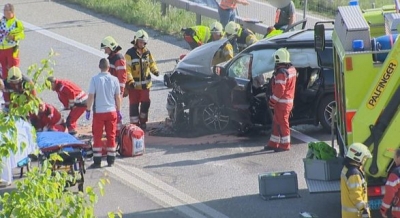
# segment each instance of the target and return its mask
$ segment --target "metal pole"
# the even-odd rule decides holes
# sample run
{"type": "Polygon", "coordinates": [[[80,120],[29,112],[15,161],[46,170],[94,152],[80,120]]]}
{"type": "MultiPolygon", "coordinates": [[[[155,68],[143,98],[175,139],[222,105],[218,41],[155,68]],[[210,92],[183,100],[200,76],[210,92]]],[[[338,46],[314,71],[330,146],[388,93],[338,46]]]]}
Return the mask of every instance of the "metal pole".
{"type": "Polygon", "coordinates": [[[201,25],[201,14],[197,14],[196,12],[196,25],[201,25]]]}
{"type": "Polygon", "coordinates": [[[168,5],[165,3],[161,3],[161,10],[162,16],[166,16],[167,14],[168,9],[168,5]]]}
{"type": "Polygon", "coordinates": [[[307,10],[308,0],[304,0],[303,15],[303,19],[305,19],[306,18],[306,14],[307,10]]]}

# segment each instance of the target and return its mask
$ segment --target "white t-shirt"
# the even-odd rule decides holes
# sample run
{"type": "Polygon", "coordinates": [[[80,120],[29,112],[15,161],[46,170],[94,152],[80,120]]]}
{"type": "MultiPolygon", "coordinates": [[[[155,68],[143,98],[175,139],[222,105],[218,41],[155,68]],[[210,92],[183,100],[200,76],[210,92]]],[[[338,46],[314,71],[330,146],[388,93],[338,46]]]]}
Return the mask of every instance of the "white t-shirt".
{"type": "Polygon", "coordinates": [[[107,72],[102,72],[91,78],[89,89],[89,94],[93,94],[95,95],[93,107],[93,113],[103,113],[116,111],[115,95],[119,95],[120,91],[119,82],[117,77],[113,76],[107,72]]]}

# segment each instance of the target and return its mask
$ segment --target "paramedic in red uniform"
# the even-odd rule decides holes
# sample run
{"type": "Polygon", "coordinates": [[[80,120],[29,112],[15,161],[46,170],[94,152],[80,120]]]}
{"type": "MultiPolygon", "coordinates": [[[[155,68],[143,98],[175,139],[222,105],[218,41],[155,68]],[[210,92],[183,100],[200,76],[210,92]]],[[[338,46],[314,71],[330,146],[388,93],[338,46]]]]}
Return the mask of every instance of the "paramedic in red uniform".
{"type": "Polygon", "coordinates": [[[24,26],[20,20],[16,19],[14,12],[14,5],[7,3],[4,7],[4,15],[0,21],[0,64],[2,67],[2,74],[4,74],[0,76],[4,81],[8,75],[8,69],[14,66],[19,66],[19,41],[25,38],[24,30],[24,26]]]}
{"type": "Polygon", "coordinates": [[[290,55],[286,48],[280,48],[274,53],[275,69],[273,77],[271,81],[272,87],[272,95],[269,99],[269,107],[274,111],[272,127],[272,133],[267,146],[264,146],[264,150],[274,150],[275,152],[288,151],[290,148],[290,141],[289,116],[292,109],[295,92],[295,88],[297,72],[290,62],[290,55]]]}
{"type": "Polygon", "coordinates": [[[86,109],[86,101],[88,96],[79,86],[74,83],[70,81],[66,80],[57,79],[53,77],[48,77],[47,79],[51,84],[52,90],[56,92],[60,101],[63,105],[65,110],[71,110],[66,120],[66,126],[70,135],[77,135],[76,127],[77,129],[77,122],[86,109]]]}
{"type": "Polygon", "coordinates": [[[60,112],[52,105],[44,102],[41,102],[39,106],[39,110],[37,114],[34,114],[30,116],[30,120],[32,124],[38,132],[45,131],[57,131],[64,132],[65,130],[65,123],[60,112]]]}
{"type": "MultiPolygon", "coordinates": [[[[8,109],[11,107],[16,107],[19,105],[27,104],[29,101],[36,97],[36,92],[34,88],[34,85],[31,79],[26,76],[22,74],[21,70],[18,67],[14,66],[15,67],[11,67],[8,71],[8,76],[6,80],[4,82],[4,86],[3,95],[5,103],[4,103],[6,108],[8,109]],[[25,95],[26,101],[24,102],[16,102],[12,104],[11,100],[12,96],[12,94],[25,95]],[[30,91],[30,95],[26,95],[26,91],[30,91]]],[[[18,99],[22,100],[22,97],[18,99]]]]}
{"type": "Polygon", "coordinates": [[[385,194],[383,198],[380,210],[381,214],[384,218],[388,217],[388,211],[391,206],[391,210],[392,218],[400,218],[400,149],[396,149],[394,156],[394,162],[396,166],[390,173],[386,182],[385,189],[385,194]]]}
{"type": "Polygon", "coordinates": [[[109,63],[106,58],[102,58],[99,63],[100,73],[93,77],[90,82],[86,113],[86,119],[90,120],[91,109],[93,108],[92,132],[93,136],[93,160],[94,162],[92,166],[95,168],[101,167],[102,149],[102,141],[103,129],[105,129],[107,141],[107,162],[109,167],[114,164],[116,155],[116,133],[117,119],[122,119],[120,112],[120,107],[121,103],[119,83],[118,79],[109,73],[109,63]]]}
{"type": "MultiPolygon", "coordinates": [[[[110,64],[110,68],[109,70],[110,74],[118,78],[119,82],[120,90],[120,95],[122,96],[124,92],[125,86],[127,79],[126,66],[126,62],[123,54],[120,53],[121,47],[115,40],[112,36],[108,36],[103,39],[101,43],[101,47],[108,56],[108,59],[110,64]]],[[[117,137],[122,127],[122,120],[118,120],[117,129],[117,137]]]]}
{"type": "Polygon", "coordinates": [[[140,126],[144,131],[146,128],[146,123],[148,120],[148,115],[151,101],[150,100],[150,89],[152,85],[151,73],[156,76],[159,76],[159,72],[155,61],[151,53],[146,47],[149,37],[147,33],[143,30],[140,30],[135,33],[133,41],[131,42],[134,46],[126,51],[125,57],[127,64],[127,70],[129,95],[129,107],[130,123],[140,126]]]}

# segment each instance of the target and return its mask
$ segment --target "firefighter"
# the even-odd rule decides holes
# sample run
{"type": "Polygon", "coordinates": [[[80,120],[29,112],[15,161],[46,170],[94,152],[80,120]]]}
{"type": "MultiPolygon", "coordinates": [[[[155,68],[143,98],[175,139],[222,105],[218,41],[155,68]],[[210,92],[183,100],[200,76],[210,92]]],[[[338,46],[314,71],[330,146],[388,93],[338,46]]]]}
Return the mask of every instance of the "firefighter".
{"type": "Polygon", "coordinates": [[[7,78],[4,82],[4,88],[3,95],[6,109],[9,109],[11,107],[16,107],[19,105],[27,104],[27,102],[36,98],[36,92],[34,88],[34,85],[31,79],[24,75],[22,73],[19,67],[13,66],[8,70],[8,74],[7,78]],[[11,102],[13,97],[13,93],[19,95],[19,100],[21,100],[21,102],[11,102]],[[20,96],[25,94],[25,97],[20,96]],[[26,91],[28,91],[28,95],[26,91]]]}
{"type": "Polygon", "coordinates": [[[62,116],[60,112],[52,105],[44,102],[39,103],[39,109],[37,114],[32,114],[30,117],[31,124],[35,127],[36,131],[40,132],[43,131],[57,131],[64,132],[65,130],[65,121],[62,116]]]}
{"type": "Polygon", "coordinates": [[[400,149],[396,149],[393,160],[395,164],[395,168],[390,173],[386,182],[385,188],[385,192],[380,209],[381,215],[385,218],[389,216],[387,214],[389,209],[391,206],[391,213],[393,218],[400,218],[400,181],[400,149]]]}
{"type": "Polygon", "coordinates": [[[367,187],[365,176],[363,169],[365,162],[368,158],[373,158],[367,146],[361,143],[354,143],[349,146],[344,162],[343,161],[344,165],[341,174],[341,183],[340,187],[341,191],[342,218],[370,218],[370,211],[368,206],[368,202],[367,187]]]}
{"type": "Polygon", "coordinates": [[[250,30],[242,27],[238,24],[232,21],[231,21],[226,25],[225,30],[228,38],[229,37],[234,34],[236,41],[238,49],[239,53],[247,47],[258,41],[254,33],[250,30]]]}
{"type": "Polygon", "coordinates": [[[151,101],[149,96],[150,89],[152,85],[151,77],[151,73],[156,76],[159,76],[159,72],[155,61],[150,51],[146,47],[149,38],[147,33],[143,30],[140,30],[135,33],[133,41],[132,40],[133,47],[126,52],[125,57],[127,64],[128,81],[127,82],[129,86],[129,109],[130,123],[135,124],[139,126],[144,130],[146,129],[146,123],[148,120],[148,114],[150,106],[151,101]],[[140,104],[140,110],[138,109],[140,104]]]}
{"type": "Polygon", "coordinates": [[[183,33],[184,39],[189,45],[191,49],[193,49],[207,43],[211,41],[211,35],[209,27],[201,25],[197,25],[189,28],[182,28],[181,30],[183,33]]]}
{"type": "MultiPolygon", "coordinates": [[[[112,36],[107,36],[102,40],[101,45],[101,49],[104,49],[104,52],[108,55],[108,59],[110,63],[110,74],[118,78],[120,87],[120,95],[123,96],[124,91],[127,79],[126,64],[126,62],[123,54],[120,53],[121,47],[115,40],[112,36]]],[[[117,136],[119,136],[121,128],[122,128],[122,120],[118,120],[117,129],[117,136]]]]}
{"type": "MultiPolygon", "coordinates": [[[[233,48],[229,41],[227,43],[222,46],[215,54],[212,62],[212,66],[216,65],[223,62],[227,61],[233,58],[233,48]]],[[[221,39],[224,37],[225,33],[224,33],[222,24],[220,22],[216,21],[210,25],[210,29],[212,37],[212,41],[216,41],[221,39]]]]}
{"type": "Polygon", "coordinates": [[[102,151],[103,147],[102,142],[103,129],[105,129],[107,141],[107,161],[109,168],[114,164],[116,155],[116,137],[117,119],[122,120],[122,116],[120,112],[121,104],[120,87],[118,79],[110,74],[109,71],[110,66],[109,62],[106,58],[102,58],[99,63],[100,73],[92,77],[89,88],[89,95],[87,101],[86,118],[88,121],[93,107],[92,133],[93,135],[93,168],[97,168],[101,167],[102,151]]]}
{"type": "Polygon", "coordinates": [[[267,32],[264,37],[266,39],[272,38],[274,36],[279,35],[283,33],[283,30],[278,29],[278,31],[275,27],[271,26],[267,28],[267,32]]]}
{"type": "Polygon", "coordinates": [[[55,77],[49,77],[46,79],[50,82],[52,90],[56,92],[61,103],[63,104],[64,110],[70,110],[70,111],[66,119],[66,125],[69,134],[73,135],[77,135],[77,122],[78,120],[86,110],[86,103],[88,96],[79,86],[72,82],[67,80],[56,79],[55,77]]]}
{"type": "Polygon", "coordinates": [[[269,98],[269,107],[274,111],[273,115],[272,132],[268,144],[264,148],[264,150],[273,150],[276,152],[286,151],[290,150],[290,141],[289,116],[293,107],[293,102],[295,94],[295,88],[297,72],[290,62],[290,54],[286,48],[280,48],[274,53],[275,69],[270,83],[272,84],[272,94],[269,98]]]}
{"type": "Polygon", "coordinates": [[[4,15],[0,22],[0,64],[2,67],[2,75],[0,75],[1,79],[6,79],[8,75],[8,71],[11,67],[15,66],[19,66],[19,41],[24,39],[25,37],[24,31],[24,27],[21,21],[16,18],[14,12],[14,5],[7,3],[4,7],[4,15]]]}

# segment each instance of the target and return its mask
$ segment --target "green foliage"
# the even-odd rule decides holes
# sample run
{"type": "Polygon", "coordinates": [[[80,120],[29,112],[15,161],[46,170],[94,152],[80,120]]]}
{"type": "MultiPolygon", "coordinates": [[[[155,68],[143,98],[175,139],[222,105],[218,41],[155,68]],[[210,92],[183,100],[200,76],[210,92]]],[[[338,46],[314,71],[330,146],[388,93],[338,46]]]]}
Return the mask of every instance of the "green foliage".
{"type": "MultiPolygon", "coordinates": [[[[76,184],[81,177],[80,173],[63,170],[58,170],[54,164],[63,159],[58,155],[51,155],[49,160],[45,160],[40,167],[34,167],[27,175],[25,179],[17,181],[15,190],[0,197],[1,210],[0,211],[0,217],[13,218],[11,217],[38,218],[60,217],[71,218],[89,218],[94,217],[94,206],[97,202],[98,198],[94,188],[87,186],[85,192],[74,193],[65,189],[70,184],[76,184]]],[[[16,123],[18,119],[27,119],[28,115],[38,111],[40,99],[33,95],[34,90],[38,94],[45,90],[50,88],[50,84],[45,78],[52,75],[53,71],[52,67],[55,63],[51,59],[55,54],[52,50],[48,58],[41,61],[41,66],[35,64],[29,67],[27,74],[32,80],[32,83],[25,85],[26,92],[11,95],[11,102],[13,102],[9,109],[8,113],[0,113],[0,142],[1,140],[0,153],[1,157],[8,157],[11,152],[16,153],[19,149],[24,150],[27,145],[18,145],[16,123]]],[[[101,179],[98,188],[102,196],[104,193],[104,186],[109,180],[101,179]]],[[[115,213],[110,213],[108,217],[122,217],[122,212],[118,211],[115,213]]],[[[36,132],[32,132],[32,136],[36,136],[36,132]]]]}

